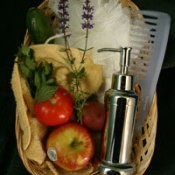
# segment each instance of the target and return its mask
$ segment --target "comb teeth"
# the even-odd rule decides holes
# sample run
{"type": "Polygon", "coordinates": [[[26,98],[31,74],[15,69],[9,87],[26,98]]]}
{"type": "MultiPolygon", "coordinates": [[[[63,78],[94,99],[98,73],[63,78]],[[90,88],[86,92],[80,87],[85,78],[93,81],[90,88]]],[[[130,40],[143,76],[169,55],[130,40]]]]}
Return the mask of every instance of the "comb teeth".
{"type": "MultiPolygon", "coordinates": [[[[155,36],[149,35],[140,35],[139,34],[139,38],[136,39],[138,40],[131,40],[134,42],[141,42],[139,41],[144,42],[148,42],[149,40],[149,43],[154,43],[155,41],[155,36]]],[[[135,37],[138,36],[138,34],[132,34],[131,37],[135,37]]]]}
{"type": "Polygon", "coordinates": [[[150,47],[134,47],[132,54],[137,54],[141,52],[142,53],[143,52],[148,54],[152,54],[152,52],[153,46],[152,48],[150,47]],[[138,53],[138,51],[139,51],[139,52],[138,53]]]}
{"type": "Polygon", "coordinates": [[[132,15],[134,16],[135,14],[135,16],[142,15],[144,16],[144,18],[150,17],[148,18],[156,19],[160,18],[160,13],[158,13],[154,11],[151,11],[147,12],[149,11],[139,10],[135,10],[137,11],[132,11],[132,15]]]}
{"type": "Polygon", "coordinates": [[[157,28],[156,27],[158,24],[158,20],[157,19],[159,18],[154,18],[153,20],[152,16],[150,19],[147,15],[147,17],[144,16],[139,18],[134,18],[134,20],[132,22],[135,24],[137,24],[137,26],[141,26],[142,27],[143,26],[147,28],[151,28],[149,27],[153,28],[157,28]]]}
{"type": "Polygon", "coordinates": [[[133,22],[137,23],[140,24],[138,23],[143,24],[144,23],[153,25],[157,25],[157,20],[158,18],[157,17],[155,18],[147,16],[147,17],[144,16],[140,18],[135,18],[133,22]]]}
{"type": "Polygon", "coordinates": [[[139,48],[137,47],[141,46],[144,48],[154,49],[153,48],[156,38],[157,34],[157,29],[158,29],[160,24],[158,18],[159,20],[160,14],[159,15],[156,13],[152,12],[148,14],[147,12],[143,11],[135,11],[133,12],[132,13],[132,22],[130,39],[132,44],[134,48],[139,48]]]}
{"type": "Polygon", "coordinates": [[[130,32],[131,32],[130,37],[131,47],[133,48],[131,54],[131,58],[130,62],[129,73],[135,76],[134,80],[137,85],[138,83],[141,88],[141,95],[142,97],[140,103],[140,113],[138,119],[136,123],[136,128],[135,130],[136,136],[138,131],[140,131],[148,114],[152,101],[153,96],[155,91],[158,79],[163,61],[165,54],[166,47],[168,39],[170,27],[170,22],[171,20],[168,14],[160,12],[152,11],[146,11],[140,10],[132,12],[132,22],[130,32]]]}
{"type": "Polygon", "coordinates": [[[131,57],[131,64],[129,70],[131,74],[136,76],[140,78],[144,78],[148,70],[149,64],[153,56],[154,43],[155,43],[157,31],[157,27],[159,27],[158,19],[158,15],[154,14],[149,14],[148,16],[147,12],[141,11],[134,11],[132,14],[132,18],[133,18],[132,22],[131,31],[130,40],[132,44],[133,50],[131,57]]]}
{"type": "Polygon", "coordinates": [[[157,36],[156,35],[156,29],[152,30],[154,29],[149,30],[147,29],[148,30],[140,28],[143,30],[139,30],[137,26],[133,26],[133,23],[131,26],[131,29],[130,29],[132,33],[131,32],[131,36],[135,36],[137,34],[139,36],[146,36],[151,35],[153,37],[157,36]],[[144,30],[144,34],[143,32],[144,30]]]}
{"type": "Polygon", "coordinates": [[[142,79],[145,78],[146,72],[147,74],[150,59],[146,58],[142,58],[138,56],[136,57],[132,57],[131,62],[130,60],[129,72],[131,75],[136,76],[142,79]]]}
{"type": "Polygon", "coordinates": [[[151,62],[152,56],[152,50],[147,48],[143,48],[142,46],[142,48],[136,47],[137,48],[133,48],[133,52],[131,54],[131,60],[129,70],[131,74],[140,78],[144,78],[146,73],[147,73],[149,65],[150,60],[151,62]],[[137,74],[135,74],[133,73],[137,72],[137,74]]]}
{"type": "Polygon", "coordinates": [[[133,53],[135,52],[132,53],[133,59],[135,58],[139,58],[146,61],[147,60],[151,59],[152,56],[150,52],[146,52],[140,51],[140,53],[133,53]]]}

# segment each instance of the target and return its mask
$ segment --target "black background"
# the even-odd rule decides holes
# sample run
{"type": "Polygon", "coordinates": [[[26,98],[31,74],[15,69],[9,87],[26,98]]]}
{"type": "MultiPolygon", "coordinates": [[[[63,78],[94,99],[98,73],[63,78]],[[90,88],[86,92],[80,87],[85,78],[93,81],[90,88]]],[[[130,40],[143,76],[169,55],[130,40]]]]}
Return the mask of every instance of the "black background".
{"type": "MultiPolygon", "coordinates": [[[[33,0],[6,0],[1,2],[1,8],[0,12],[1,17],[0,26],[0,91],[0,160],[0,175],[28,175],[28,173],[20,160],[16,146],[15,129],[15,103],[10,83],[11,76],[14,59],[18,48],[22,43],[26,29],[25,20],[25,16],[28,8],[39,5],[41,1],[33,0]]],[[[171,0],[133,0],[139,7],[141,9],[157,10],[169,13],[172,19],[171,30],[168,46],[164,63],[159,79],[157,87],[159,116],[157,133],[156,146],[154,155],[150,166],[145,174],[148,175],[175,175],[175,104],[175,55],[175,26],[174,22],[175,14],[175,1],[171,0]]]]}

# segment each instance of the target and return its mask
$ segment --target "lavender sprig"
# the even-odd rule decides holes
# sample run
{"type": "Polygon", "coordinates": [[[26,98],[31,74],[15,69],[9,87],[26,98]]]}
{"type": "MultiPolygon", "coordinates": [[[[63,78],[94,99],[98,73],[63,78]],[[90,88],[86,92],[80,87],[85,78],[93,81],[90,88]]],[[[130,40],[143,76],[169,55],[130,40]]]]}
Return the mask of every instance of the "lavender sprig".
{"type": "Polygon", "coordinates": [[[70,85],[70,90],[74,95],[75,102],[74,104],[74,108],[76,113],[77,121],[81,123],[82,123],[82,110],[85,104],[86,104],[86,100],[85,96],[86,96],[90,95],[82,90],[80,85],[81,81],[86,75],[85,69],[83,64],[85,61],[85,55],[88,50],[88,35],[89,29],[92,29],[94,25],[92,22],[93,18],[94,7],[90,4],[91,0],[85,0],[82,7],[83,12],[82,14],[82,18],[83,22],[81,27],[86,30],[85,43],[84,49],[79,49],[83,51],[83,53],[79,67],[75,66],[74,62],[75,58],[73,56],[69,45],[68,38],[67,34],[66,33],[69,27],[69,14],[67,10],[68,6],[68,0],[59,0],[58,9],[58,14],[59,18],[58,18],[60,26],[59,27],[60,29],[64,35],[65,49],[62,50],[66,52],[68,58],[64,58],[66,62],[70,65],[71,70],[69,76],[68,84],[70,85]]]}
{"type": "Polygon", "coordinates": [[[89,0],[85,0],[83,5],[82,7],[83,11],[82,18],[83,22],[82,25],[82,29],[85,29],[86,30],[85,41],[85,45],[83,54],[82,58],[81,63],[84,63],[85,59],[85,55],[87,50],[88,50],[88,41],[89,29],[91,29],[95,26],[94,25],[92,22],[93,18],[94,8],[91,4],[91,1],[89,0]]]}
{"type": "Polygon", "coordinates": [[[67,10],[68,6],[68,0],[60,0],[58,4],[58,14],[59,20],[58,18],[59,22],[60,27],[59,25],[59,27],[64,34],[65,34],[66,31],[69,27],[69,23],[68,25],[69,19],[69,14],[67,10]]]}
{"type": "Polygon", "coordinates": [[[72,55],[68,40],[68,36],[69,37],[66,33],[68,28],[69,28],[69,14],[67,10],[69,6],[69,1],[67,0],[59,0],[58,7],[58,15],[59,27],[62,32],[64,35],[65,49],[67,57],[67,62],[73,63],[69,65],[71,66],[72,70],[76,70],[75,66],[72,64],[74,63],[74,59],[72,55]]]}
{"type": "Polygon", "coordinates": [[[91,1],[89,0],[85,0],[82,9],[83,7],[83,11],[82,18],[84,22],[82,24],[82,29],[92,29],[94,26],[93,22],[92,24],[93,17],[94,7],[90,5],[91,1]]]}

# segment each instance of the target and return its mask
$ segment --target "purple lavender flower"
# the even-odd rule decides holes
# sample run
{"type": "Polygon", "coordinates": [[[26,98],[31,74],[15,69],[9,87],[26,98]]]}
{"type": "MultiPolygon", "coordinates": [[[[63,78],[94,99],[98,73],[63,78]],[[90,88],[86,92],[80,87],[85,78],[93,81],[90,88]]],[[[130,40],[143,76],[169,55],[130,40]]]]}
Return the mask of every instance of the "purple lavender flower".
{"type": "Polygon", "coordinates": [[[67,10],[68,6],[68,0],[59,0],[58,7],[58,13],[59,27],[62,31],[64,34],[66,30],[68,28],[69,28],[68,22],[69,20],[69,14],[67,10]]]}
{"type": "Polygon", "coordinates": [[[91,1],[89,0],[85,0],[82,9],[83,7],[83,12],[82,17],[83,21],[82,25],[82,29],[92,29],[94,25],[92,22],[93,18],[94,7],[90,5],[91,1]]]}

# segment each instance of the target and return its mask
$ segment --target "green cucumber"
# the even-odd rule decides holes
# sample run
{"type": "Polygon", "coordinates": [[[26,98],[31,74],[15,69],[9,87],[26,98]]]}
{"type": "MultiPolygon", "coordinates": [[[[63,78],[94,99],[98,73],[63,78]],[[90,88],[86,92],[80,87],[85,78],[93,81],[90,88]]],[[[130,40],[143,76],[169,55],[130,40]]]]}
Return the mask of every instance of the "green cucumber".
{"type": "Polygon", "coordinates": [[[30,8],[27,13],[26,19],[26,23],[28,31],[33,43],[38,44],[44,43],[48,38],[54,35],[54,31],[51,25],[51,23],[49,17],[45,15],[44,11],[42,9],[36,8],[30,8]]]}

